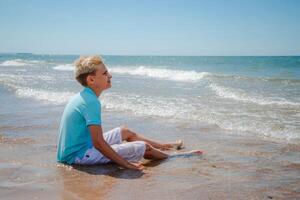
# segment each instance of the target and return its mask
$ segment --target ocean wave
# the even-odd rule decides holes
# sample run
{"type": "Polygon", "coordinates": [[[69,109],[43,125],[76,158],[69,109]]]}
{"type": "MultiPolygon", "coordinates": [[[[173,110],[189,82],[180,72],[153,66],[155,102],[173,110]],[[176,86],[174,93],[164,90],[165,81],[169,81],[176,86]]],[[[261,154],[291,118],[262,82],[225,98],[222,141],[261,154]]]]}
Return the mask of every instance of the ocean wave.
{"type": "Polygon", "coordinates": [[[33,76],[28,75],[26,76],[10,75],[4,74],[0,74],[0,84],[1,84],[6,88],[11,91],[15,93],[17,97],[28,98],[36,99],[37,100],[47,102],[54,104],[61,104],[66,103],[69,99],[70,97],[74,95],[74,93],[70,92],[56,92],[47,90],[39,89],[34,89],[27,86],[28,85],[27,81],[28,82],[38,81],[36,82],[45,81],[52,81],[54,77],[47,76],[45,75],[33,76]]]}
{"type": "Polygon", "coordinates": [[[0,62],[0,66],[24,66],[35,65],[43,63],[45,63],[44,61],[36,60],[28,60],[18,59],[14,59],[12,60],[8,60],[1,63],[0,62]]]}
{"type": "Polygon", "coordinates": [[[300,80],[298,79],[287,79],[272,77],[252,77],[248,76],[232,75],[218,75],[218,78],[222,78],[241,81],[248,81],[252,82],[255,81],[271,83],[271,84],[275,83],[279,83],[285,85],[298,85],[300,84],[300,80]]]}
{"type": "Polygon", "coordinates": [[[58,65],[52,68],[55,70],[66,71],[73,71],[74,69],[74,65],[72,64],[60,64],[62,65],[58,65]]]}
{"type": "Polygon", "coordinates": [[[271,98],[269,98],[258,96],[250,96],[244,91],[240,89],[227,88],[227,87],[220,86],[214,83],[208,86],[211,90],[215,92],[219,97],[236,100],[236,101],[240,101],[262,105],[276,105],[283,106],[281,105],[294,106],[300,106],[300,103],[296,102],[292,102],[282,98],[276,98],[279,100],[275,100],[271,98]]]}
{"type": "Polygon", "coordinates": [[[32,98],[41,101],[46,101],[50,103],[55,104],[57,105],[66,103],[75,93],[69,92],[55,92],[43,90],[39,90],[30,88],[20,87],[21,88],[17,88],[15,94],[19,97],[28,98],[32,98]]]}
{"type": "Polygon", "coordinates": [[[137,76],[144,76],[153,78],[169,80],[173,81],[190,82],[195,82],[200,80],[211,75],[210,73],[206,72],[187,71],[181,70],[175,70],[163,68],[152,68],[144,66],[140,66],[135,68],[129,67],[118,67],[112,68],[109,70],[113,73],[120,74],[125,74],[137,76]]]}
{"type": "Polygon", "coordinates": [[[255,77],[244,75],[239,75],[221,74],[211,74],[211,78],[212,77],[216,79],[227,80],[233,81],[231,80],[239,81],[256,82],[269,83],[273,84],[274,83],[279,83],[285,85],[298,85],[300,84],[300,80],[298,79],[287,79],[272,77],[255,77]]]}
{"type": "MultiPolygon", "coordinates": [[[[51,81],[55,80],[55,77],[53,76],[48,75],[44,74],[35,75],[21,74],[6,74],[2,73],[4,74],[0,74],[0,83],[2,83],[4,85],[12,84],[13,85],[22,83],[23,84],[27,84],[28,82],[39,81],[51,81]]],[[[15,72],[19,71],[21,70],[15,70],[15,72]]],[[[23,72],[23,71],[24,70],[20,71],[23,72]]],[[[26,73],[26,70],[25,71],[26,73]]]]}
{"type": "Polygon", "coordinates": [[[259,137],[279,139],[282,140],[286,140],[291,141],[300,139],[300,134],[299,130],[300,129],[295,126],[292,127],[282,123],[266,121],[263,122],[248,118],[246,119],[218,119],[214,118],[214,119],[210,121],[215,124],[219,127],[224,130],[230,131],[231,134],[244,135],[254,134],[255,135],[259,137]]]}

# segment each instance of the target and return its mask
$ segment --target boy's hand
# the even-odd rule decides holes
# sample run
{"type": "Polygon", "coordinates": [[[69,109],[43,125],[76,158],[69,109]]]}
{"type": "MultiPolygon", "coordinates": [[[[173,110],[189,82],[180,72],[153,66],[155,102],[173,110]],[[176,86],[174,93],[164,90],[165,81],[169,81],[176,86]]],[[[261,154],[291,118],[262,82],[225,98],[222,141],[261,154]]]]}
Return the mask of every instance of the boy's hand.
{"type": "Polygon", "coordinates": [[[143,167],[142,163],[136,162],[138,163],[132,162],[130,162],[128,167],[126,168],[130,169],[142,171],[144,170],[144,165],[143,167]]]}

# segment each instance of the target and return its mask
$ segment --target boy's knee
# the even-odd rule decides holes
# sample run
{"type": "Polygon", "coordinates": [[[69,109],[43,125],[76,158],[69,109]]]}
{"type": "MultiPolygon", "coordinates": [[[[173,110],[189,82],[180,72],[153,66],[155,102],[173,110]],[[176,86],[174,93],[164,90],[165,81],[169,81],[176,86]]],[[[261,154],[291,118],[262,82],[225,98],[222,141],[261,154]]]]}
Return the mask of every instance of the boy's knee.
{"type": "Polygon", "coordinates": [[[124,133],[129,131],[128,127],[126,126],[128,125],[122,125],[121,127],[120,125],[121,132],[124,133]]]}
{"type": "Polygon", "coordinates": [[[133,132],[125,125],[124,125],[122,126],[121,127],[121,133],[125,135],[127,139],[132,140],[134,140],[137,136],[137,134],[133,132]]]}
{"type": "Polygon", "coordinates": [[[146,151],[151,151],[153,147],[148,143],[147,142],[143,142],[145,143],[146,151]]]}

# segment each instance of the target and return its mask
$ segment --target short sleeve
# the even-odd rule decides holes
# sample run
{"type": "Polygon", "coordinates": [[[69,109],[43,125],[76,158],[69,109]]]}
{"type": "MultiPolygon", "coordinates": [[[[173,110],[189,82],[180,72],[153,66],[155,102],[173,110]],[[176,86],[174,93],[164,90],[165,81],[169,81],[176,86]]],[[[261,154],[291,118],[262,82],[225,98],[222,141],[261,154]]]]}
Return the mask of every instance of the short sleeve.
{"type": "Polygon", "coordinates": [[[101,105],[100,101],[97,100],[84,106],[83,110],[82,111],[84,117],[86,121],[86,126],[93,125],[101,125],[101,105]]]}

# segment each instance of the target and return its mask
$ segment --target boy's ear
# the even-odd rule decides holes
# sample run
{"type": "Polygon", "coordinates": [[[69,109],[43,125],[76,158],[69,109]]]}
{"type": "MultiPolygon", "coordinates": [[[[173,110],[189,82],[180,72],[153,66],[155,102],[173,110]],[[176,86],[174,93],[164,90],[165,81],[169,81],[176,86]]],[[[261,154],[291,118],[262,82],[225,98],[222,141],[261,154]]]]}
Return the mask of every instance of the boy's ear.
{"type": "Polygon", "coordinates": [[[87,77],[87,83],[90,84],[94,82],[94,77],[89,75],[87,77]]]}

